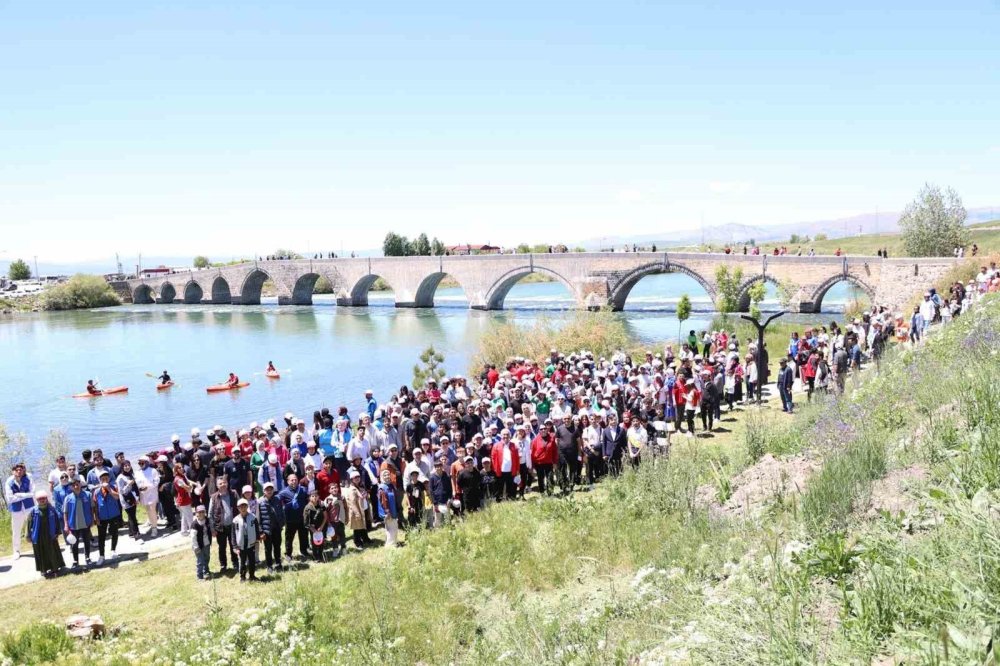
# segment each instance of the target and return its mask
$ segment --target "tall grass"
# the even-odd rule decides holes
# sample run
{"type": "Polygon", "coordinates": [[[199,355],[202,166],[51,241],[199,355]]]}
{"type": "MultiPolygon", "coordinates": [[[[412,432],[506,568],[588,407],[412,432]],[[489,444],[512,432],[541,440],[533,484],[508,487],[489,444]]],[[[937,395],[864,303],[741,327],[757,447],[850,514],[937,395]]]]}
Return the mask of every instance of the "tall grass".
{"type": "Polygon", "coordinates": [[[560,322],[542,318],[529,325],[512,322],[493,323],[481,338],[479,348],[472,361],[472,372],[479,372],[485,364],[493,364],[500,368],[511,359],[519,355],[534,360],[542,360],[548,357],[551,348],[556,348],[563,352],[586,350],[594,353],[595,360],[629,348],[630,340],[622,320],[608,309],[595,312],[577,311],[568,321],[560,322]]]}

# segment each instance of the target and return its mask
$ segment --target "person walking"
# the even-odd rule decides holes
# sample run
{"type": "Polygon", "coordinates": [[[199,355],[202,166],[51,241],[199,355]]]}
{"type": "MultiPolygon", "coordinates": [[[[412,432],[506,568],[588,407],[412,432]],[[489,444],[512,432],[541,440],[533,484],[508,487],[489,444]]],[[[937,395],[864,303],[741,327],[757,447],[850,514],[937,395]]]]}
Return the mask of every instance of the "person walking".
{"type": "Polygon", "coordinates": [[[782,404],[782,412],[793,413],[792,387],[794,382],[794,372],[789,365],[787,358],[782,358],[779,363],[780,369],[777,378],[777,387],[782,404]]]}

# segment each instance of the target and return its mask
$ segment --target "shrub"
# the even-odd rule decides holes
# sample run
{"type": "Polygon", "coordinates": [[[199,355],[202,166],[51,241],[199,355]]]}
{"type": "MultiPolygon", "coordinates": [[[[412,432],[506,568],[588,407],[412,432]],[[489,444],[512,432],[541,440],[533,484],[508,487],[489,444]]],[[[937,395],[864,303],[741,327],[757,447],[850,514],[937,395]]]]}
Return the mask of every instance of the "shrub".
{"type": "Polygon", "coordinates": [[[118,305],[122,302],[117,295],[102,277],[82,274],[76,274],[65,283],[52,288],[42,294],[42,307],[47,310],[67,310],[94,308],[118,305]]]}
{"type": "Polygon", "coordinates": [[[73,641],[60,626],[50,623],[40,623],[27,626],[17,631],[4,635],[0,640],[0,661],[16,664],[40,664],[54,661],[63,653],[73,649],[73,641]]]}

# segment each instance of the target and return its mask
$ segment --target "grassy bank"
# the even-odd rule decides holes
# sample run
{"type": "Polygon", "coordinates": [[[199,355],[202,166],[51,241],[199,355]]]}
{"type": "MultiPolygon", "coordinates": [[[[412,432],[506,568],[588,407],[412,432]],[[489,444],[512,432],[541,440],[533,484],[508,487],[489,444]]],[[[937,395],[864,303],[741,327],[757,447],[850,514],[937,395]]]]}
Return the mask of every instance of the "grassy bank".
{"type": "MultiPolygon", "coordinates": [[[[847,663],[985,663],[991,658],[1000,594],[1000,528],[993,507],[1000,502],[1000,366],[997,354],[1000,302],[995,298],[914,350],[895,350],[844,399],[816,401],[791,418],[768,408],[743,412],[717,439],[678,439],[670,456],[574,497],[495,506],[450,529],[412,535],[404,550],[377,550],[287,576],[269,585],[242,587],[230,580],[196,588],[191,554],[85,576],[86,586],[71,576],[0,593],[0,620],[13,631],[8,640],[44,632],[37,620],[75,612],[102,612],[123,630],[115,639],[84,646],[56,660],[77,663],[208,663],[223,659],[251,663],[555,663],[598,664],[635,662],[736,664],[847,663]],[[156,630],[169,623],[169,636],[156,630]]],[[[54,636],[35,643],[53,649],[54,636]]],[[[22,664],[36,653],[21,653],[22,664]]]]}

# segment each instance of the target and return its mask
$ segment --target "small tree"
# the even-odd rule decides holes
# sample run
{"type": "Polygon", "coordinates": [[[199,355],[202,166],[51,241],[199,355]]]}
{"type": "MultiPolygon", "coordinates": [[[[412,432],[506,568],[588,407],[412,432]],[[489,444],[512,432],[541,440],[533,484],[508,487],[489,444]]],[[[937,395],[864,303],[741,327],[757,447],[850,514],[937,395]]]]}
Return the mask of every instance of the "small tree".
{"type": "Polygon", "coordinates": [[[764,280],[756,281],[748,290],[748,294],[750,299],[750,309],[749,314],[753,317],[759,319],[761,314],[760,304],[764,299],[766,295],[766,286],[764,280]]]}
{"type": "MultiPolygon", "coordinates": [[[[22,433],[17,433],[10,435],[5,425],[0,422],[0,469],[2,469],[5,478],[12,466],[18,462],[24,462],[27,464],[25,457],[28,451],[28,441],[26,436],[22,433]]],[[[0,505],[5,509],[7,508],[6,497],[6,493],[0,493],[0,505]]]]}
{"type": "Polygon", "coordinates": [[[965,247],[969,241],[969,233],[965,226],[967,213],[958,194],[950,187],[944,193],[937,185],[925,184],[914,201],[907,206],[899,221],[905,252],[910,256],[944,256],[952,254],[956,247],[965,247]]]}
{"type": "Polygon", "coordinates": [[[421,233],[413,242],[412,246],[413,254],[417,256],[430,256],[432,251],[431,244],[426,234],[427,233],[421,233]]]}
{"type": "Polygon", "coordinates": [[[193,267],[197,269],[202,269],[210,267],[211,263],[210,259],[208,257],[201,255],[194,257],[193,263],[193,267]]]}
{"type": "Polygon", "coordinates": [[[794,245],[802,243],[803,241],[802,237],[798,233],[794,233],[790,235],[789,243],[794,245]]]}
{"type": "Polygon", "coordinates": [[[824,233],[817,233],[815,237],[815,241],[819,242],[820,241],[825,241],[828,239],[828,235],[824,233]]]}
{"type": "Polygon", "coordinates": [[[393,232],[388,232],[383,243],[383,255],[389,257],[412,256],[414,252],[413,244],[408,240],[406,236],[400,235],[393,232]]]}
{"type": "Polygon", "coordinates": [[[681,331],[683,322],[690,318],[692,307],[689,296],[685,293],[678,302],[676,314],[678,321],[678,341],[681,341],[681,331]]]}
{"type": "Polygon", "coordinates": [[[445,359],[443,355],[435,350],[432,344],[419,356],[420,363],[413,366],[413,389],[418,390],[424,388],[429,380],[434,380],[437,382],[444,378],[446,373],[443,364],[445,359]]]}
{"type": "Polygon", "coordinates": [[[445,255],[446,249],[442,242],[436,237],[431,241],[431,251],[432,255],[437,256],[441,256],[445,255]]]}
{"type": "Polygon", "coordinates": [[[781,306],[786,309],[791,305],[792,299],[799,288],[790,279],[786,279],[777,284],[777,289],[778,299],[781,306]]]}
{"type": "Polygon", "coordinates": [[[23,259],[18,259],[10,263],[8,270],[8,273],[11,280],[26,280],[31,278],[32,274],[30,267],[23,259]]]}
{"type": "Polygon", "coordinates": [[[530,246],[524,243],[520,243],[516,248],[516,252],[520,254],[524,254],[531,253],[532,249],[530,246]]]}
{"type": "Polygon", "coordinates": [[[66,429],[53,429],[48,433],[42,447],[42,455],[39,461],[39,467],[42,472],[46,472],[54,468],[56,459],[61,456],[68,456],[70,452],[70,443],[66,429]]]}
{"type": "Polygon", "coordinates": [[[721,263],[716,269],[715,275],[717,287],[717,293],[716,306],[720,313],[727,314],[736,311],[739,305],[740,287],[743,275],[741,267],[735,267],[731,272],[727,265],[721,263]]]}

